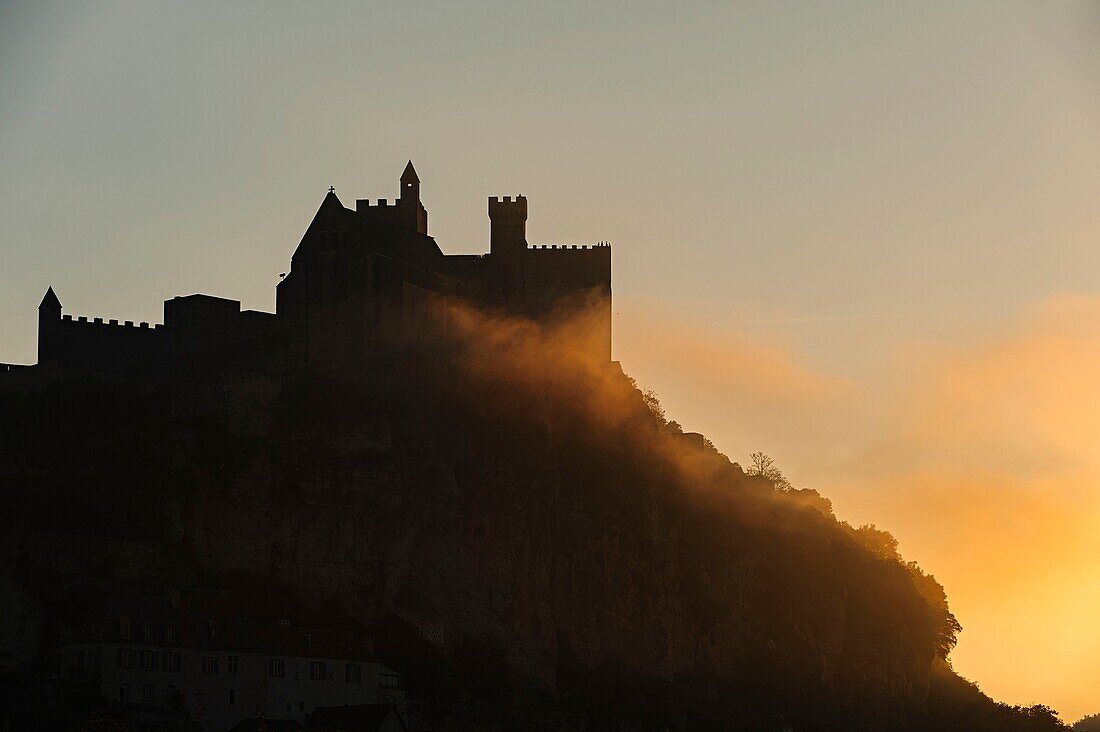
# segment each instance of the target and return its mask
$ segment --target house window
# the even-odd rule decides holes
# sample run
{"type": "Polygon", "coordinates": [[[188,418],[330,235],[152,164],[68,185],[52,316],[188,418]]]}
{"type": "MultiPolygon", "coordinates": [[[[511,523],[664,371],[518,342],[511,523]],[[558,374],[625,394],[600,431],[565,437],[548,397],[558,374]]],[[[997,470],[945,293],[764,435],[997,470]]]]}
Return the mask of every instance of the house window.
{"type": "Polygon", "coordinates": [[[286,674],[285,664],[285,660],[281,659],[269,659],[268,673],[269,677],[280,678],[284,678],[286,674]]]}
{"type": "Polygon", "coordinates": [[[171,624],[165,625],[165,638],[166,642],[171,643],[175,641],[175,626],[171,624]]]}
{"type": "Polygon", "coordinates": [[[131,686],[127,683],[123,683],[119,689],[119,699],[120,703],[130,703],[132,699],[131,686]]]}
{"type": "Polygon", "coordinates": [[[345,679],[346,683],[362,684],[362,668],[361,664],[355,663],[347,663],[345,669],[345,679]]]}
{"type": "Polygon", "coordinates": [[[127,649],[123,648],[117,650],[116,657],[118,668],[133,668],[133,657],[134,653],[132,649],[127,649]]]}
{"type": "Polygon", "coordinates": [[[381,674],[379,678],[379,687],[386,689],[400,689],[402,688],[400,675],[394,674],[381,674]]]}
{"type": "Polygon", "coordinates": [[[239,657],[235,655],[231,655],[227,657],[227,662],[226,667],[227,673],[239,673],[239,657]]]}
{"type": "Polygon", "coordinates": [[[173,652],[169,651],[164,653],[164,671],[178,671],[180,666],[180,657],[178,652],[173,652]]]}
{"type": "Polygon", "coordinates": [[[128,619],[124,617],[119,619],[119,636],[123,639],[130,639],[130,623],[128,619]]]}
{"type": "Polygon", "coordinates": [[[318,661],[313,661],[310,665],[310,678],[313,680],[325,680],[325,666],[324,662],[318,661]]]}
{"type": "Polygon", "coordinates": [[[217,639],[218,629],[216,624],[212,619],[209,624],[209,639],[213,640],[217,639]]]}
{"type": "Polygon", "coordinates": [[[228,689],[228,705],[236,705],[236,689],[228,689]]]}
{"type": "Polygon", "coordinates": [[[203,657],[202,664],[202,673],[207,674],[218,674],[218,657],[203,657]]]}
{"type": "Polygon", "coordinates": [[[151,623],[143,623],[143,639],[146,641],[151,641],[153,637],[153,628],[151,623]]]}
{"type": "Polygon", "coordinates": [[[144,684],[142,691],[142,701],[147,703],[151,703],[155,701],[155,697],[154,688],[152,684],[144,684]]]}
{"type": "Polygon", "coordinates": [[[158,668],[159,654],[158,652],[150,650],[143,650],[141,654],[140,665],[143,670],[155,670],[158,668]]]}

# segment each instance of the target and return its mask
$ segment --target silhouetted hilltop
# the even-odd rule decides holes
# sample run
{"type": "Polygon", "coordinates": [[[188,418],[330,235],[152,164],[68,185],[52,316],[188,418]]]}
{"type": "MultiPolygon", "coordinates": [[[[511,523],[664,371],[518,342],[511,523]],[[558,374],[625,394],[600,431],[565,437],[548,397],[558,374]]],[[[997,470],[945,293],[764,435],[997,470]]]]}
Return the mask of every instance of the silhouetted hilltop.
{"type": "Polygon", "coordinates": [[[0,492],[4,558],[43,606],[43,653],[66,588],[82,581],[149,588],[202,586],[243,589],[275,618],[283,606],[373,635],[378,656],[402,674],[419,723],[478,729],[1061,730],[1047,709],[998,706],[951,671],[945,659],[959,629],[936,580],[902,559],[887,532],[842,524],[819,494],[791,487],[766,470],[750,476],[698,435],[685,435],[664,420],[620,368],[581,348],[593,326],[580,318],[545,326],[455,308],[451,341],[372,353],[338,368],[223,371],[192,375],[122,377],[52,368],[26,369],[0,378],[0,492]]]}
{"type": "Polygon", "coordinates": [[[1077,721],[1071,728],[1076,732],[1100,732],[1100,714],[1088,715],[1077,721]]]}

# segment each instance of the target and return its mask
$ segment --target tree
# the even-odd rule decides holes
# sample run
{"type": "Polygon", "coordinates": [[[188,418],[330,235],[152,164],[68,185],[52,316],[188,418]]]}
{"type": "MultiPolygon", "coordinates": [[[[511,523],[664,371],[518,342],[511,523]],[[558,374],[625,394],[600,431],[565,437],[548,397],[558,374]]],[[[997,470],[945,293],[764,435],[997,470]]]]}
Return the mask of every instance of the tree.
{"type": "Polygon", "coordinates": [[[667,425],[668,421],[666,417],[666,413],[663,407],[660,403],[658,395],[652,389],[640,387],[637,382],[633,377],[627,376],[627,380],[630,385],[641,393],[642,400],[645,405],[658,421],[662,425],[667,425]]]}
{"type": "Polygon", "coordinates": [[[646,406],[653,414],[661,424],[666,424],[666,413],[658,398],[657,394],[651,389],[644,389],[642,392],[642,399],[646,406]]]}
{"type": "Polygon", "coordinates": [[[898,541],[889,531],[879,529],[873,524],[865,524],[853,530],[853,535],[862,546],[872,552],[885,558],[901,562],[902,558],[898,551],[898,541]]]}
{"type": "MultiPolygon", "coordinates": [[[[945,590],[933,575],[925,574],[916,562],[912,561],[903,564],[909,572],[915,588],[929,606],[935,629],[936,637],[936,651],[944,660],[957,643],[958,634],[962,631],[962,626],[950,610],[945,590]]],[[[1042,712],[1040,706],[1032,707],[1039,716],[1042,712]]]]}
{"type": "Polygon", "coordinates": [[[1071,728],[1076,732],[1100,732],[1100,714],[1096,714],[1086,716],[1076,722],[1071,728]]]}
{"type": "Polygon", "coordinates": [[[761,452],[755,452],[750,455],[751,465],[746,474],[762,477],[769,481],[777,491],[791,491],[794,487],[775,464],[772,458],[761,452]]]}

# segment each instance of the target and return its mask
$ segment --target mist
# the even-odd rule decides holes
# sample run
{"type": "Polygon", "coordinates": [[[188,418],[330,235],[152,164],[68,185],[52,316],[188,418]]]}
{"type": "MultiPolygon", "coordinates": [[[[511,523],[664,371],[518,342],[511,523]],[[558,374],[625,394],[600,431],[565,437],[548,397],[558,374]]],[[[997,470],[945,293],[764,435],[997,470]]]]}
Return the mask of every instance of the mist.
{"type": "Polygon", "coordinates": [[[617,354],[660,396],[671,417],[712,437],[719,448],[736,459],[760,449],[774,456],[798,486],[815,487],[831,499],[842,519],[888,527],[900,540],[903,553],[931,571],[945,584],[953,609],[965,629],[952,658],[957,669],[995,697],[1021,704],[1043,699],[1072,720],[1095,710],[1095,679],[1100,677],[1100,630],[1094,619],[1100,595],[1095,537],[1100,534],[1100,459],[1094,443],[1100,427],[1100,298],[1068,295],[1042,300],[1014,318],[943,339],[901,340],[883,355],[882,367],[857,376],[827,370],[789,339],[764,337],[745,330],[707,331],[666,318],[646,325],[627,317],[617,330],[617,354]],[[738,378],[765,372],[768,378],[738,378]]]}

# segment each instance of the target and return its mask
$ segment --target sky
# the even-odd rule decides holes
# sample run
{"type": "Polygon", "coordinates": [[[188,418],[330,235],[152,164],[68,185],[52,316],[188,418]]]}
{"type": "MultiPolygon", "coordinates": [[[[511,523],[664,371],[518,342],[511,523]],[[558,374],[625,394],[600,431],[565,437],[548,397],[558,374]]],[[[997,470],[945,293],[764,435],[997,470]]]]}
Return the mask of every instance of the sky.
{"type": "Polygon", "coordinates": [[[538,244],[589,244],[608,239],[614,247],[615,355],[686,429],[704,432],[735,461],[763,449],[799,484],[831,496],[841,518],[890,529],[906,554],[943,582],[964,630],[952,660],[958,670],[1001,701],[1050,704],[1071,720],[1100,707],[1100,332],[1100,2],[1083,2],[498,3],[0,2],[0,362],[34,362],[37,303],[51,284],[69,314],[160,322],[163,299],[196,291],[240,299],[247,308],[274,310],[274,284],[330,184],[343,199],[393,197],[406,159],[417,165],[431,232],[448,254],[488,250],[487,196],[525,194],[529,200],[528,240],[538,244]]]}

